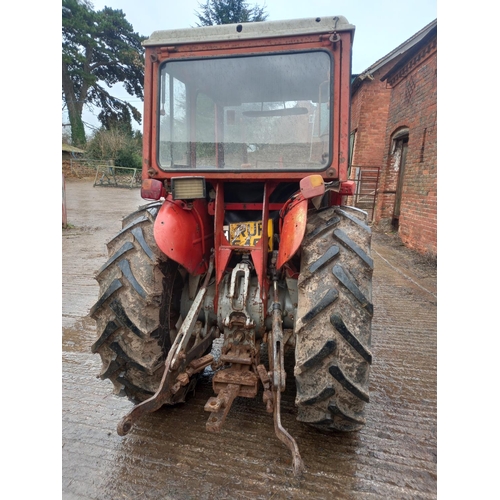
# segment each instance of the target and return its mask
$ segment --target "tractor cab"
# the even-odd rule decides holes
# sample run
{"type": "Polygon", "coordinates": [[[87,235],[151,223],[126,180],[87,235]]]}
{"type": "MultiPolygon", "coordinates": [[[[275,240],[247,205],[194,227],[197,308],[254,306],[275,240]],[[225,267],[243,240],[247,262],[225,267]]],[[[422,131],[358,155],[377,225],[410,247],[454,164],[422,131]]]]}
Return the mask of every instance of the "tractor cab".
{"type": "Polygon", "coordinates": [[[207,179],[227,179],[244,182],[267,179],[298,180],[315,172],[327,180],[347,181],[348,136],[351,47],[354,28],[343,16],[289,21],[246,23],[185,30],[157,31],[143,44],[146,48],[144,133],[144,176],[161,180],[178,176],[199,175],[207,179]]]}

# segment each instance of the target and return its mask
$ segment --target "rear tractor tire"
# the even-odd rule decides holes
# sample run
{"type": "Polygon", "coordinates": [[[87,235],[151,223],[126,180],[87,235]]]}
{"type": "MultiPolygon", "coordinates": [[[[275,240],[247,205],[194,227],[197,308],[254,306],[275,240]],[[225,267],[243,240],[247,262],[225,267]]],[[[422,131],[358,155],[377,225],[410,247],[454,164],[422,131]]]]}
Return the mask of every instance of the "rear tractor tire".
{"type": "MultiPolygon", "coordinates": [[[[156,202],[145,206],[125,218],[122,223],[122,230],[107,244],[109,259],[95,275],[100,287],[99,298],[89,313],[97,323],[97,339],[91,349],[93,353],[98,353],[102,359],[101,379],[108,379],[114,384],[114,394],[127,397],[136,404],[147,399],[157,391],[164,371],[164,362],[177,333],[176,325],[180,315],[180,302],[184,281],[181,267],[169,259],[158,249],[153,236],[154,222],[161,204],[156,202]]],[[[175,394],[174,403],[184,401],[187,393],[194,388],[195,378],[175,394]]]]}
{"type": "Polygon", "coordinates": [[[349,207],[331,207],[322,211],[313,213],[308,219],[305,237],[302,244],[300,276],[298,282],[299,293],[296,330],[295,375],[297,389],[296,404],[298,408],[298,420],[319,428],[328,430],[351,431],[359,430],[365,424],[364,407],[369,400],[369,372],[372,361],[371,346],[371,322],[373,314],[372,295],[373,261],[370,254],[371,230],[365,221],[365,212],[349,207]]]}

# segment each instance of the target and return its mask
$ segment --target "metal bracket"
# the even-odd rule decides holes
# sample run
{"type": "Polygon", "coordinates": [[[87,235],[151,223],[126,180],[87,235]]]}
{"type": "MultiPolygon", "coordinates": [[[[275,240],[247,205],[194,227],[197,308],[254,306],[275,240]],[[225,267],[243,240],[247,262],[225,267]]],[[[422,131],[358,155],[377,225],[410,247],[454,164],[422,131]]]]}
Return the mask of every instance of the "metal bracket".
{"type": "Polygon", "coordinates": [[[329,39],[332,44],[334,44],[340,41],[340,35],[336,32],[334,32],[330,37],[329,39]]]}
{"type": "Polygon", "coordinates": [[[206,430],[213,432],[219,432],[221,429],[232,404],[234,400],[238,395],[240,390],[240,385],[234,384],[228,384],[225,388],[220,391],[216,398],[214,396],[208,400],[204,408],[207,411],[212,412],[212,414],[209,418],[206,425],[206,430]]]}
{"type": "Polygon", "coordinates": [[[268,373],[264,365],[261,364],[257,366],[257,371],[261,381],[264,388],[263,401],[266,405],[266,410],[269,414],[274,412],[274,404],[273,406],[274,399],[273,392],[272,394],[270,381],[268,373]]]}

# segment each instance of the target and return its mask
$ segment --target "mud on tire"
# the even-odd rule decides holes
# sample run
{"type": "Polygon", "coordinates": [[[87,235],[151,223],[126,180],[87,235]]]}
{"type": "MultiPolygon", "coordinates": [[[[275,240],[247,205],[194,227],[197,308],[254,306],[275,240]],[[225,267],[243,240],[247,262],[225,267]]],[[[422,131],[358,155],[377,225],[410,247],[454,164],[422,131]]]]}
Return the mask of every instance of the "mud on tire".
{"type": "Polygon", "coordinates": [[[302,244],[301,267],[298,283],[299,292],[296,331],[295,374],[297,390],[296,403],[298,410],[298,420],[323,429],[346,431],[358,430],[365,424],[364,407],[369,400],[369,374],[372,357],[370,349],[371,343],[371,323],[373,312],[371,283],[373,268],[373,262],[370,254],[371,230],[365,221],[366,214],[358,209],[347,207],[332,207],[320,212],[314,212],[308,219],[306,234],[302,244]]]}
{"type": "MultiPolygon", "coordinates": [[[[108,379],[114,384],[114,393],[128,398],[134,402],[140,402],[152,396],[159,386],[164,369],[164,362],[171,344],[171,339],[175,334],[175,323],[179,315],[181,294],[183,283],[177,264],[167,259],[156,245],[153,234],[154,221],[161,204],[152,202],[125,218],[122,223],[123,229],[107,244],[109,259],[95,275],[100,287],[99,298],[89,313],[97,323],[97,339],[91,349],[93,353],[99,353],[102,361],[102,369],[98,376],[102,379],[108,379]]],[[[176,395],[176,401],[183,401],[186,393],[192,387],[188,385],[176,395]]]]}

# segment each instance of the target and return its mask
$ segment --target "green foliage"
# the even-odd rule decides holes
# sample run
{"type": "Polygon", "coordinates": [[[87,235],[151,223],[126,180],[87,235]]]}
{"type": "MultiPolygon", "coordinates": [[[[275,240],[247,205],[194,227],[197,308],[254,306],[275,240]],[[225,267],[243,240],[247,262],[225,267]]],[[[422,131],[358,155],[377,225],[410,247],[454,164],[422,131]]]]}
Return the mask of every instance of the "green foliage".
{"type": "Polygon", "coordinates": [[[114,160],[114,165],[119,166],[133,168],[141,168],[142,164],[142,134],[138,131],[131,133],[124,127],[113,126],[108,130],[103,127],[99,130],[94,132],[87,145],[86,152],[88,159],[103,160],[103,161],[114,160]]]}
{"type": "Polygon", "coordinates": [[[118,151],[114,164],[118,166],[133,168],[142,168],[142,151],[141,147],[136,144],[132,142],[128,142],[123,148],[118,151]]]}
{"type": "Polygon", "coordinates": [[[207,26],[247,22],[265,21],[269,15],[265,11],[266,6],[260,8],[257,4],[251,8],[248,3],[242,0],[208,0],[203,4],[199,4],[201,12],[194,12],[200,21],[196,26],[207,26]]]}
{"type": "Polygon", "coordinates": [[[112,96],[107,89],[118,83],[122,83],[130,95],[143,99],[144,57],[141,42],[146,38],[133,31],[132,25],[126,20],[123,10],[107,8],[95,12],[91,3],[86,0],[62,0],[62,83],[63,99],[67,107],[71,128],[73,144],[83,146],[86,140],[82,119],[83,105],[96,106],[102,109],[98,117],[103,126],[107,129],[123,124],[131,128],[131,118],[141,123],[141,113],[129,103],[112,96]]]}

